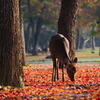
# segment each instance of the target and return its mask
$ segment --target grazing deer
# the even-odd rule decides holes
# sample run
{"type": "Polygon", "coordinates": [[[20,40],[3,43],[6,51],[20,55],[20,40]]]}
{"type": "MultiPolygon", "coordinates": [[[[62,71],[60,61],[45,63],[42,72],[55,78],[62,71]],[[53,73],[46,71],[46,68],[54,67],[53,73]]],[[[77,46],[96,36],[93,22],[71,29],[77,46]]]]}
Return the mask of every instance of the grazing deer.
{"type": "Polygon", "coordinates": [[[74,79],[74,75],[76,71],[76,70],[75,66],[77,62],[77,58],[76,58],[72,61],[70,60],[69,53],[70,48],[69,47],[69,41],[61,34],[57,34],[53,36],[52,37],[49,44],[49,48],[51,55],[51,57],[53,61],[53,69],[52,78],[52,82],[57,80],[59,79],[58,73],[59,65],[57,65],[61,63],[62,65],[62,80],[64,83],[64,65],[67,71],[67,73],[71,81],[76,81],[74,79]]]}

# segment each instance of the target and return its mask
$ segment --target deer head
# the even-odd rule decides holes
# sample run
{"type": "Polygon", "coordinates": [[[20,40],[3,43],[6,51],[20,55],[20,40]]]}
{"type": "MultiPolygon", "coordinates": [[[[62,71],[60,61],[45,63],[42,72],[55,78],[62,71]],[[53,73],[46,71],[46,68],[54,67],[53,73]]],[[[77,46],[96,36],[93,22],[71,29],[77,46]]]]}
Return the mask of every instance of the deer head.
{"type": "Polygon", "coordinates": [[[75,81],[74,76],[76,72],[76,67],[75,66],[77,62],[77,58],[75,58],[72,62],[71,60],[69,64],[67,64],[66,70],[67,68],[67,73],[71,81],[75,81]]]}

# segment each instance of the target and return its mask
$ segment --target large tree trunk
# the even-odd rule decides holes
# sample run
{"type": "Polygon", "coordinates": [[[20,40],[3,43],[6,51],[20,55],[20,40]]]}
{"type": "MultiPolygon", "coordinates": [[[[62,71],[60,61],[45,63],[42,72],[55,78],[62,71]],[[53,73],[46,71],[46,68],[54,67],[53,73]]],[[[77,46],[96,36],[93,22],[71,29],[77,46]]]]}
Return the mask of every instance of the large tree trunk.
{"type": "Polygon", "coordinates": [[[70,46],[70,58],[73,59],[74,59],[75,55],[75,24],[76,16],[77,4],[77,0],[62,0],[61,5],[61,9],[59,18],[58,23],[58,33],[62,34],[69,40],[70,46]]]}
{"type": "Polygon", "coordinates": [[[19,11],[20,4],[20,0],[0,0],[0,85],[9,86],[7,85],[18,87],[24,87],[24,79],[22,63],[22,42],[21,38],[20,21],[20,9],[19,11]]]}

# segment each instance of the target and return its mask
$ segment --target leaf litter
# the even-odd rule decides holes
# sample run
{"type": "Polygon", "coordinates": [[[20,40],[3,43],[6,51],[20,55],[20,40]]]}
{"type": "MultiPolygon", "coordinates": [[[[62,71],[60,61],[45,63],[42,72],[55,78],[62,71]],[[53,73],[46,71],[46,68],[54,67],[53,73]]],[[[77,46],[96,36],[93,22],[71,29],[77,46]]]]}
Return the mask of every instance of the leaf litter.
{"type": "Polygon", "coordinates": [[[15,88],[10,86],[4,87],[5,86],[0,86],[0,100],[99,100],[100,98],[100,66],[99,64],[97,65],[77,65],[77,71],[75,75],[75,82],[74,84],[72,83],[67,75],[66,70],[65,71],[65,82],[62,82],[61,75],[62,75],[61,70],[60,68],[59,71],[60,80],[53,82],[53,86],[52,83],[52,65],[46,65],[40,64],[42,65],[31,65],[25,66],[23,67],[24,71],[25,83],[25,88],[23,89],[15,88]]]}

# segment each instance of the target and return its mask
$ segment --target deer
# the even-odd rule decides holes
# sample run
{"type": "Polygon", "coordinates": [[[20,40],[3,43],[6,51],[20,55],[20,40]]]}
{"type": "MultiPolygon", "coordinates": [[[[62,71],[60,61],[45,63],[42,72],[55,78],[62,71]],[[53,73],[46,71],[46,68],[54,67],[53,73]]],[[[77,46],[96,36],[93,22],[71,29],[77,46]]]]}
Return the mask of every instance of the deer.
{"type": "Polygon", "coordinates": [[[49,44],[49,49],[53,63],[53,69],[52,78],[52,82],[58,80],[59,80],[58,69],[59,69],[59,65],[63,66],[62,67],[61,70],[62,68],[62,80],[64,83],[64,68],[66,68],[67,73],[71,81],[73,82],[75,81],[74,76],[76,72],[76,69],[77,57],[74,58],[74,60],[70,60],[69,51],[70,51],[70,47],[68,39],[61,34],[57,34],[52,36],[50,41],[49,44]]]}

